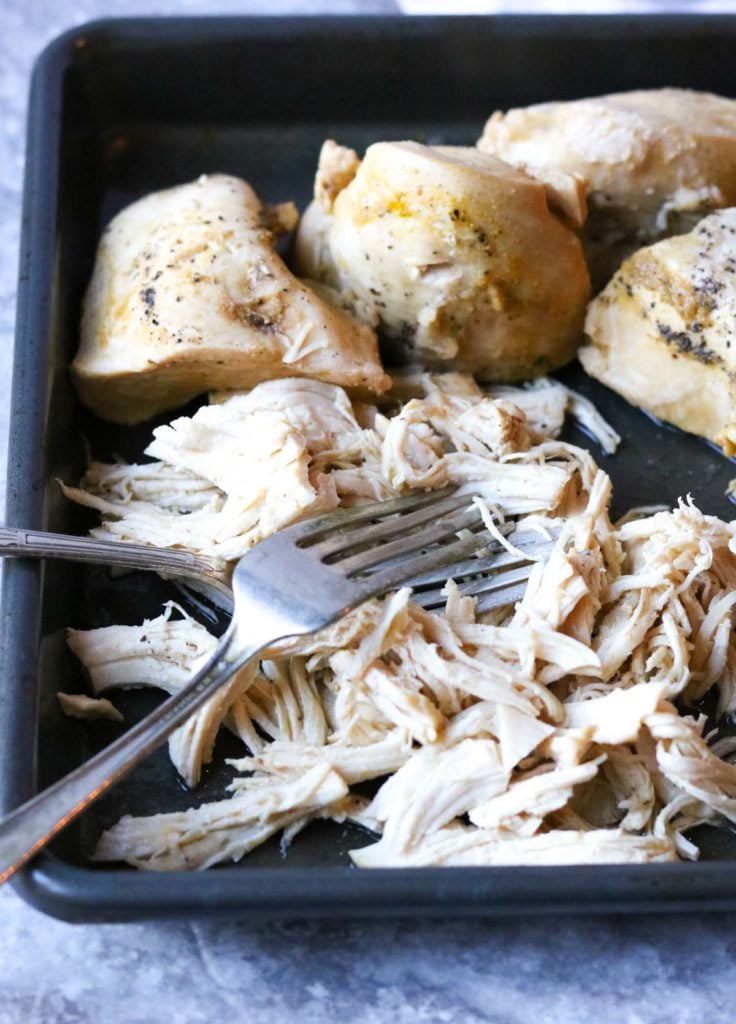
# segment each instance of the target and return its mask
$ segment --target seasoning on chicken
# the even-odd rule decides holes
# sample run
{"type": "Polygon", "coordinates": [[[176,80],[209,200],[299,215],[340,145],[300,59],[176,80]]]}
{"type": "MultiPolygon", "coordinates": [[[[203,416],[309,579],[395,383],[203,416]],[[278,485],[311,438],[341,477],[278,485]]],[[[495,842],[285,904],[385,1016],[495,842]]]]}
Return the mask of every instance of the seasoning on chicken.
{"type": "Polygon", "coordinates": [[[492,114],[477,147],[553,185],[564,175],[585,182],[589,215],[583,227],[583,239],[595,289],[602,287],[623,260],[636,249],[659,238],[689,230],[697,220],[713,209],[736,205],[736,101],[707,93],[670,88],[627,92],[568,102],[549,102],[492,114]]]}
{"type": "Polygon", "coordinates": [[[292,227],[296,218],[294,207],[268,209],[245,181],[224,175],[210,175],[195,182],[146,196],[117,215],[105,230],[98,249],[93,275],[85,298],[79,351],[71,368],[80,399],[103,419],[135,424],[211,389],[243,389],[273,378],[306,376],[337,383],[366,394],[384,391],[389,382],[380,365],[374,333],[291,274],[275,250],[274,235],[285,226],[292,227]]]}
{"type": "Polygon", "coordinates": [[[714,441],[729,455],[736,454],[736,254],[736,208],[716,212],[703,219],[691,233],[664,240],[633,254],[590,306],[585,324],[589,342],[580,352],[580,359],[587,372],[642,408],[683,429],[714,441]]]}
{"type": "Polygon", "coordinates": [[[428,147],[412,142],[379,143],[369,147],[361,164],[353,153],[327,141],[320,157],[314,200],[302,219],[296,238],[296,257],[301,272],[330,286],[339,294],[341,303],[362,321],[382,332],[393,363],[400,359],[472,372],[482,379],[501,381],[536,377],[571,360],[579,341],[590,284],[579,240],[550,205],[544,185],[493,157],[465,147],[428,147]]]}

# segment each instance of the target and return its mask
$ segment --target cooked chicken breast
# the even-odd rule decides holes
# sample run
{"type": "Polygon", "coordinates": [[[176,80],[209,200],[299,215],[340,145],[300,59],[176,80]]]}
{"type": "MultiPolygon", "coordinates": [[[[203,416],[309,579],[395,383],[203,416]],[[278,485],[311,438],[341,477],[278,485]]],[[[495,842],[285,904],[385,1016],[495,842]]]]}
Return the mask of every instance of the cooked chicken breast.
{"type": "MultiPolygon", "coordinates": [[[[133,424],[180,404],[209,389],[246,389],[266,379],[300,376],[313,377],[363,392],[380,392],[390,384],[379,363],[375,335],[290,273],[272,245],[285,209],[267,210],[246,182],[218,174],[142,198],[115,217],[102,236],[84,305],[80,348],[71,370],[81,400],[103,419],[133,424]]],[[[293,209],[286,208],[286,218],[296,219],[293,209]]]]}
{"type": "Polygon", "coordinates": [[[583,237],[595,287],[603,285],[623,259],[641,245],[688,229],[710,209],[736,205],[736,101],[707,93],[671,88],[655,90],[642,90],[568,102],[545,103],[492,115],[477,146],[546,181],[567,174],[586,180],[589,211],[583,237]]]}
{"type": "Polygon", "coordinates": [[[323,148],[315,186],[315,199],[304,215],[295,241],[299,271],[328,284],[339,293],[342,303],[364,322],[379,329],[387,339],[393,361],[408,360],[469,371],[486,380],[514,380],[537,376],[570,360],[579,342],[589,282],[579,239],[550,207],[543,185],[497,159],[469,148],[424,146],[413,142],[380,143],[369,147],[361,164],[353,152],[328,141],[323,148]]]}
{"type": "Polygon", "coordinates": [[[708,215],[692,233],[663,240],[634,254],[590,306],[585,328],[591,342],[580,351],[580,359],[587,372],[642,408],[683,429],[717,442],[728,455],[736,454],[736,208],[708,215]]]}

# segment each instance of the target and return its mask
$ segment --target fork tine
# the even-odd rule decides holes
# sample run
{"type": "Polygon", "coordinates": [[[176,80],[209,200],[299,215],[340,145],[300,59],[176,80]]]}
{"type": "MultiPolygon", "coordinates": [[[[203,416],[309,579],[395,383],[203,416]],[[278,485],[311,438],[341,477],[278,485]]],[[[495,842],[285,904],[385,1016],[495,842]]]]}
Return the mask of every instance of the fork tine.
{"type": "Polygon", "coordinates": [[[463,593],[473,596],[496,591],[523,581],[528,578],[535,563],[527,562],[519,567],[515,567],[504,572],[491,575],[479,580],[472,581],[462,586],[463,593]]]}
{"type": "MultiPolygon", "coordinates": [[[[497,589],[479,596],[476,603],[475,614],[479,615],[503,606],[522,600],[525,594],[529,575],[515,585],[501,586],[497,589]]],[[[531,572],[532,566],[530,565],[526,568],[531,572]]]]}
{"type": "Polygon", "coordinates": [[[456,494],[456,488],[446,488],[435,491],[418,491],[406,496],[378,501],[348,509],[340,509],[307,519],[287,527],[291,539],[300,546],[312,545],[320,536],[356,526],[366,522],[409,512],[427,505],[432,505],[444,498],[456,494]]]}
{"type": "MultiPolygon", "coordinates": [[[[489,538],[488,546],[492,552],[489,556],[471,558],[452,566],[451,577],[456,580],[470,576],[491,572],[501,568],[507,568],[526,560],[533,560],[551,550],[560,531],[554,531],[550,540],[533,531],[506,533],[507,540],[524,554],[523,558],[502,548],[498,542],[489,538]]],[[[445,583],[448,577],[447,567],[441,567],[413,578],[406,584],[415,587],[420,587],[435,583],[445,583]]]]}
{"type": "Polygon", "coordinates": [[[335,534],[308,547],[322,559],[349,548],[362,547],[401,534],[408,534],[413,528],[470,504],[471,498],[468,494],[460,495],[455,491],[443,499],[426,503],[418,509],[362,528],[357,536],[353,536],[352,530],[335,534]]]}
{"type": "MultiPolygon", "coordinates": [[[[420,549],[442,542],[460,531],[483,526],[480,510],[474,505],[472,508],[459,510],[428,527],[406,535],[382,545],[374,545],[368,549],[334,562],[335,567],[350,577],[356,573],[380,566],[390,559],[400,558],[420,549]]],[[[489,544],[489,536],[483,529],[483,534],[471,550],[476,550],[489,544]]],[[[406,576],[405,561],[403,560],[395,566],[400,570],[403,566],[404,579],[406,576]]],[[[445,549],[434,549],[435,555],[445,549]]]]}
{"type": "MultiPolygon", "coordinates": [[[[528,561],[507,571],[495,573],[482,579],[459,584],[459,588],[463,596],[469,596],[494,595],[527,581],[534,563],[528,561]]],[[[442,592],[444,588],[438,587],[430,590],[414,592],[411,599],[425,608],[445,607],[446,599],[442,592]]],[[[457,577],[454,571],[455,566],[448,566],[447,577],[454,579],[457,583],[457,577]]],[[[507,603],[505,597],[503,603],[507,603]]]]}
{"type": "Polygon", "coordinates": [[[515,555],[501,548],[497,542],[491,542],[488,546],[491,552],[488,556],[476,556],[449,566],[443,566],[408,581],[407,585],[411,585],[415,589],[427,587],[433,584],[443,586],[449,577],[455,580],[463,579],[493,572],[499,569],[522,563],[530,560],[525,556],[515,555]]]}
{"type": "Polygon", "coordinates": [[[439,565],[450,565],[455,562],[466,558],[474,552],[486,547],[489,542],[482,532],[478,532],[402,561],[383,568],[379,567],[377,571],[362,578],[358,577],[355,582],[366,583],[366,590],[375,595],[383,593],[405,583],[409,579],[439,565]]]}

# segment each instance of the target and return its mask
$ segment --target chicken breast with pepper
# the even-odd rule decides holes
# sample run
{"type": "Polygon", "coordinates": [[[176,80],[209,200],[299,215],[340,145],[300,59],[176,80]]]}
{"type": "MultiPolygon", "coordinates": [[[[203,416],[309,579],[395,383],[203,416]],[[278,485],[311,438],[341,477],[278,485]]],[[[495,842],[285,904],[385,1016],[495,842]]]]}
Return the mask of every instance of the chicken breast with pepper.
{"type": "Polygon", "coordinates": [[[337,383],[361,393],[382,392],[389,383],[379,361],[375,334],[292,275],[274,248],[274,234],[297,219],[294,207],[267,209],[247,183],[235,177],[214,175],[140,199],[115,217],[102,236],[84,305],[80,348],[71,370],[81,400],[102,418],[122,423],[137,423],[211,389],[247,389],[264,380],[301,376],[337,383]]]}
{"type": "Polygon", "coordinates": [[[549,202],[545,188],[537,181],[497,159],[471,148],[423,146],[414,142],[379,143],[369,147],[361,163],[354,152],[327,142],[322,151],[313,202],[303,217],[295,243],[299,271],[336,289],[348,310],[384,335],[388,359],[472,372],[484,380],[508,381],[538,376],[571,360],[579,341],[590,285],[580,242],[549,202]]]}
{"type": "Polygon", "coordinates": [[[492,114],[477,147],[539,177],[542,181],[555,181],[561,174],[577,176],[586,185],[588,213],[583,236],[594,286],[602,287],[622,261],[640,246],[692,228],[699,219],[713,209],[736,205],[736,100],[685,89],[668,88],[628,92],[566,102],[549,102],[492,114]]]}
{"type": "Polygon", "coordinates": [[[719,444],[728,455],[736,454],[736,208],[717,212],[703,219],[692,233],[667,239],[641,250],[625,262],[607,287],[590,305],[585,328],[591,342],[580,351],[580,359],[587,372],[634,403],[662,419],[692,433],[699,434],[719,444]]]}

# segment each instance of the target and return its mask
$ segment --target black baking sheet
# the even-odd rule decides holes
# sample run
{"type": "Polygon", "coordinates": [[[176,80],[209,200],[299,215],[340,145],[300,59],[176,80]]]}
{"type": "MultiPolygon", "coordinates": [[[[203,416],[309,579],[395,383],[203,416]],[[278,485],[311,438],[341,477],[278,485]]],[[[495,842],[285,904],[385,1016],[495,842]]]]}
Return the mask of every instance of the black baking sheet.
{"type": "MultiPolygon", "coordinates": [[[[492,110],[546,99],[567,98],[626,88],[681,85],[735,95],[732,73],[736,18],[491,17],[439,19],[141,19],[100,22],[65,35],[42,55],[35,74],[31,102],[9,461],[7,523],[27,527],[80,533],[94,520],[62,498],[54,480],[77,481],[83,469],[86,443],[99,458],[138,456],[151,430],[104,425],[76,406],[66,368],[76,348],[79,307],[100,229],[113,213],[137,196],[217,170],[242,175],[266,200],[308,202],[319,147],[327,136],[361,150],[373,140],[410,137],[428,142],[474,143],[492,110]]],[[[222,735],[202,786],[190,795],[179,783],[163,749],[113,789],[18,877],[20,894],[50,913],[73,920],[123,920],[175,915],[265,916],[491,913],[543,910],[630,910],[736,906],[736,837],[724,830],[702,831],[704,861],[694,864],[568,868],[434,869],[360,872],[350,866],[347,850],[370,840],[361,830],[321,822],[297,837],[286,859],[274,840],[235,865],[200,873],[150,874],[87,864],[100,830],[124,813],[150,813],[223,796],[230,774],[222,760],[243,750],[233,738],[222,735]]],[[[149,575],[113,580],[105,570],[66,565],[8,564],[3,591],[0,717],[0,794],[5,811],[63,774],[118,733],[115,725],[87,725],[63,718],[55,692],[84,688],[80,669],[64,645],[64,627],[139,621],[158,612],[172,589],[149,575]]],[[[702,442],[650,420],[571,366],[560,377],[592,398],[624,438],[618,455],[606,458],[574,428],[568,438],[591,447],[614,481],[614,514],[636,504],[673,501],[689,492],[704,511],[732,518],[725,492],[735,467],[702,442]]],[[[156,694],[138,692],[114,697],[130,722],[155,705],[156,694]]]]}

